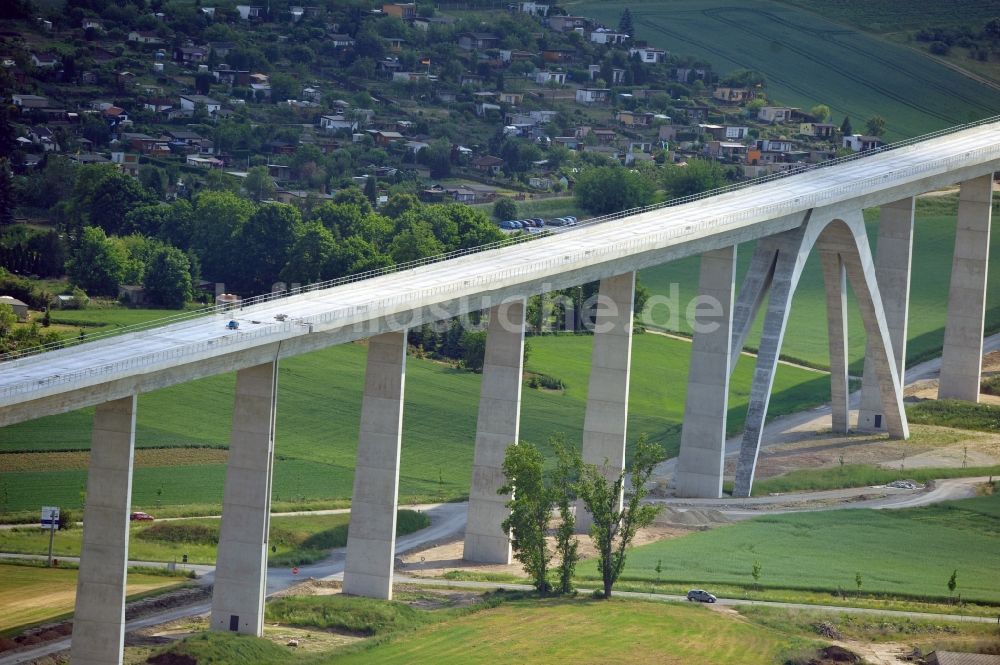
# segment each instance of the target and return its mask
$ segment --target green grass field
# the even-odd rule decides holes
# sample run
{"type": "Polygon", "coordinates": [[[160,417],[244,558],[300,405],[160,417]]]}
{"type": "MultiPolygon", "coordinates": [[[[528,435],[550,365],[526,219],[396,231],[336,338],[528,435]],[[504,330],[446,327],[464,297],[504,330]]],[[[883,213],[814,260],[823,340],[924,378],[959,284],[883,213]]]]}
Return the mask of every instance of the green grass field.
{"type": "MultiPolygon", "coordinates": [[[[954,196],[919,198],[915,222],[907,353],[908,363],[938,355],[943,342],[958,199],[954,196]]],[[[818,254],[812,253],[794,297],[781,355],[815,366],[825,367],[829,364],[824,289],[818,254]]],[[[678,284],[681,312],[697,293],[698,258],[690,258],[641,271],[640,280],[653,294],[670,295],[671,284],[678,284]]],[[[862,372],[865,335],[856,304],[851,293],[848,314],[852,374],[858,375],[862,372]]],[[[1000,300],[994,295],[1000,292],[1000,270],[989,273],[986,323],[987,331],[1000,328],[1000,300]]],[[[752,245],[746,244],[739,247],[738,281],[745,273],[753,252],[752,245]]],[[[870,210],[866,215],[873,252],[876,247],[878,210],[870,210]]],[[[1000,234],[993,234],[991,241],[991,261],[1000,261],[1000,234]]],[[[759,317],[748,341],[749,347],[758,344],[763,318],[759,317]]],[[[659,327],[669,323],[661,311],[653,322],[659,327]]],[[[690,332],[682,314],[679,318],[681,332],[690,332]]]]}
{"type": "Polygon", "coordinates": [[[997,7],[993,0],[909,0],[905,3],[883,2],[869,2],[865,0],[828,0],[818,3],[807,0],[779,0],[780,2],[822,15],[834,21],[850,24],[862,30],[878,33],[894,32],[902,30],[915,30],[931,26],[969,25],[979,27],[997,15],[997,7]]]}
{"type": "MultiPolygon", "coordinates": [[[[56,568],[0,563],[0,607],[4,608],[0,615],[0,636],[15,632],[19,629],[71,613],[74,605],[78,571],[74,569],[56,568]]],[[[126,593],[131,597],[167,587],[174,587],[184,583],[175,578],[137,573],[129,573],[126,593]]]]}
{"type": "MultiPolygon", "coordinates": [[[[613,2],[586,0],[567,7],[572,13],[592,17],[610,26],[616,26],[626,5],[631,10],[637,38],[679,55],[687,55],[706,60],[722,75],[739,68],[757,69],[767,77],[767,95],[773,102],[806,108],[822,103],[829,106],[837,123],[849,114],[856,129],[863,129],[865,120],[877,113],[886,119],[889,139],[912,136],[994,115],[1000,106],[1000,91],[981,85],[912,50],[787,4],[764,0],[735,3],[718,0],[696,0],[613,2]]],[[[929,0],[924,0],[903,14],[916,17],[929,0]]],[[[899,4],[874,3],[893,15],[900,10],[899,4]]],[[[942,8],[960,15],[957,1],[943,3],[942,8]]],[[[978,0],[970,4],[982,6],[987,0],[978,0]]],[[[833,16],[837,10],[830,8],[823,11],[833,16]]]]}
{"type": "MultiPolygon", "coordinates": [[[[851,592],[856,590],[855,575],[861,573],[864,593],[948,599],[947,580],[957,570],[957,592],[963,600],[1000,604],[1000,578],[995,574],[1000,561],[1000,496],[993,495],[904,510],[843,510],[767,516],[636,548],[630,553],[623,576],[625,581],[656,581],[656,563],[662,562],[661,580],[709,587],[713,584],[751,586],[753,561],[762,563],[759,583],[762,587],[851,592]]],[[[597,580],[595,563],[586,560],[577,568],[578,576],[597,580]]]]}
{"type": "Polygon", "coordinates": [[[701,663],[719,665],[762,665],[774,663],[789,649],[807,644],[806,640],[731,619],[699,607],[639,601],[598,601],[587,599],[556,599],[511,601],[467,616],[449,619],[399,636],[385,644],[316,661],[320,663],[434,663],[440,665],[467,663],[515,664],[524,663],[701,663]]]}
{"type": "MultiPolygon", "coordinates": [[[[273,499],[277,501],[350,498],[352,488],[361,395],[366,349],[350,343],[283,362],[280,369],[273,499]]],[[[465,495],[470,479],[480,376],[439,363],[411,358],[408,365],[400,482],[401,500],[446,498],[465,495]]],[[[139,396],[136,447],[227,446],[231,421],[234,375],[222,375],[139,396]]],[[[521,424],[522,438],[544,445],[550,434],[563,431],[570,441],[578,440],[582,429],[590,359],[591,337],[532,337],[528,369],[562,378],[569,385],[565,392],[524,389],[521,424]]],[[[649,334],[634,337],[630,424],[631,440],[643,431],[675,451],[678,440],[690,347],[688,343],[649,334]]],[[[139,466],[134,470],[133,506],[155,512],[159,506],[221,503],[225,464],[182,464],[188,451],[178,448],[178,466],[139,466]]],[[[6,511],[35,510],[42,505],[80,506],[87,479],[83,468],[41,469],[0,475],[0,501],[6,501],[6,511]]],[[[92,410],[87,409],[0,429],[0,451],[88,450],[92,410]]],[[[824,375],[789,367],[779,369],[770,414],[790,413],[829,399],[829,381],[824,375]]],[[[741,362],[733,381],[730,428],[735,431],[742,421],[753,363],[741,362]]]]}
{"type": "MultiPolygon", "coordinates": [[[[192,519],[160,522],[133,522],[130,527],[129,556],[132,560],[147,561],[180,561],[186,553],[190,564],[214,564],[216,557],[220,519],[192,519]]],[[[348,530],[349,514],[273,516],[270,523],[269,542],[276,550],[269,554],[269,566],[303,565],[324,558],[330,549],[346,546],[348,530]]],[[[23,554],[45,554],[48,546],[48,533],[33,526],[0,530],[0,551],[23,554]]],[[[58,556],[79,556],[82,542],[83,529],[75,528],[57,532],[53,540],[53,553],[58,556]]],[[[408,510],[400,510],[397,525],[397,535],[406,535],[429,525],[429,519],[424,515],[408,510]]]]}

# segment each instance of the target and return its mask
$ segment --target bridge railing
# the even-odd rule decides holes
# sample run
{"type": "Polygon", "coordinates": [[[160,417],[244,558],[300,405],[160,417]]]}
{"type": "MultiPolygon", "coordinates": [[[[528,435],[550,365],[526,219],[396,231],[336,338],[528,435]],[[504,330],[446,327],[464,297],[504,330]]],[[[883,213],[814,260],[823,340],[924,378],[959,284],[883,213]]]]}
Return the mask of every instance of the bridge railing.
{"type": "MultiPolygon", "coordinates": [[[[874,149],[818,163],[797,165],[791,169],[659,203],[595,217],[580,224],[576,228],[586,227],[718,196],[808,172],[824,169],[886,152],[913,146],[925,141],[1000,121],[1000,115],[903,140],[874,149]]],[[[549,234],[530,234],[508,237],[494,242],[444,253],[281,291],[275,291],[243,299],[238,308],[250,307],[313,291],[331,288],[428,265],[536,240],[549,234]]],[[[141,323],[124,326],[107,331],[87,334],[81,338],[69,338],[23,350],[0,354],[0,361],[16,365],[18,360],[84,343],[100,341],[126,334],[146,331],[215,314],[225,314],[237,306],[231,303],[221,303],[208,307],[184,312],[141,323]]],[[[876,176],[862,181],[845,185],[852,186],[875,183],[883,176],[876,176]]],[[[744,211],[746,217],[774,207],[775,203],[752,211],[744,211]]]]}

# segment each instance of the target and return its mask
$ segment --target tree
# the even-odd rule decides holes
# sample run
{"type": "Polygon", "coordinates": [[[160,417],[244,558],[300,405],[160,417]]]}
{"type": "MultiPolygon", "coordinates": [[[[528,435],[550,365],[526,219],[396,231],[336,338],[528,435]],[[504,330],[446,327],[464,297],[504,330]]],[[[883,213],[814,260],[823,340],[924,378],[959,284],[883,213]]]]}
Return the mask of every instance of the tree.
{"type": "Polygon", "coordinates": [[[618,31],[626,34],[631,37],[635,37],[634,23],[632,15],[629,8],[625,8],[620,17],[620,20],[618,26],[618,31]]]}
{"type": "Polygon", "coordinates": [[[332,234],[319,220],[314,220],[305,225],[302,233],[290,250],[287,263],[280,273],[280,278],[287,283],[298,284],[308,284],[321,281],[336,276],[325,272],[326,267],[337,248],[337,244],[332,234]]]}
{"type": "Polygon", "coordinates": [[[831,112],[829,107],[824,104],[819,104],[811,108],[810,113],[818,122],[826,122],[826,120],[830,118],[831,112]]]}
{"type": "Polygon", "coordinates": [[[109,235],[118,235],[123,232],[127,214],[133,207],[151,202],[153,197],[137,180],[115,169],[110,169],[93,190],[90,200],[88,219],[92,225],[99,226],[109,235]]]}
{"type": "Polygon", "coordinates": [[[460,343],[463,352],[462,359],[462,366],[466,369],[475,372],[480,372],[484,366],[485,353],[486,335],[485,331],[476,331],[468,330],[463,333],[460,343]]]}
{"type": "Polygon", "coordinates": [[[288,262],[294,242],[302,232],[302,223],[298,209],[288,204],[273,202],[268,202],[261,205],[241,228],[237,237],[240,250],[240,263],[237,272],[237,289],[243,293],[262,293],[268,291],[279,278],[279,274],[288,262]]]}
{"type": "Polygon", "coordinates": [[[617,212],[647,205],[653,201],[653,185],[640,174],[628,170],[620,166],[604,166],[585,170],[578,176],[575,191],[576,200],[579,206],[597,215],[617,212]]]}
{"type": "Polygon", "coordinates": [[[108,296],[117,296],[119,285],[124,275],[128,257],[123,245],[108,238],[102,229],[95,227],[88,227],[83,229],[77,249],[67,264],[67,271],[72,282],[92,294],[108,296]]]}
{"type": "Polygon", "coordinates": [[[4,303],[0,305],[0,343],[13,331],[18,318],[11,305],[4,303]]]}
{"type": "Polygon", "coordinates": [[[419,162],[429,167],[431,178],[444,178],[450,176],[451,162],[451,147],[449,142],[445,140],[438,140],[433,142],[427,147],[420,150],[417,156],[419,162]]]}
{"type": "Polygon", "coordinates": [[[608,467],[606,462],[603,469],[589,463],[583,465],[581,479],[577,486],[579,496],[593,520],[590,533],[598,552],[598,568],[603,580],[603,598],[610,598],[612,589],[622,570],[626,559],[626,549],[634,538],[637,531],[651,524],[660,510],[659,506],[641,504],[648,491],[646,485],[656,465],[664,459],[664,452],[658,445],[649,443],[643,433],[636,442],[633,459],[629,467],[616,475],[608,467]],[[630,486],[622,498],[626,475],[631,478],[630,486]]]}
{"type": "Polygon", "coordinates": [[[14,206],[14,196],[12,178],[9,160],[5,157],[0,158],[0,229],[13,224],[14,220],[13,210],[14,206]]]}
{"type": "Polygon", "coordinates": [[[951,595],[954,595],[955,590],[957,587],[957,569],[955,569],[951,575],[947,583],[947,586],[951,595]]]}
{"type": "Polygon", "coordinates": [[[502,495],[512,495],[507,504],[511,514],[502,522],[502,528],[510,535],[514,557],[523,564],[525,571],[532,577],[534,587],[541,593],[547,593],[552,589],[547,579],[547,568],[552,556],[546,541],[546,534],[552,513],[552,499],[543,482],[543,470],[544,458],[537,448],[529,443],[523,442],[516,445],[508,445],[502,467],[507,482],[497,491],[502,495]]]}
{"type": "Polygon", "coordinates": [[[370,203],[373,205],[377,204],[378,192],[377,178],[374,175],[370,175],[366,178],[364,192],[370,203]]]}
{"type": "Polygon", "coordinates": [[[754,588],[759,590],[759,580],[762,570],[762,566],[759,560],[755,560],[753,561],[751,574],[754,581],[754,588]]]}
{"type": "Polygon", "coordinates": [[[866,121],[866,131],[871,136],[879,137],[885,134],[886,128],[886,121],[881,116],[876,114],[866,121]]]}
{"type": "Polygon", "coordinates": [[[578,543],[575,535],[576,521],[572,505],[576,498],[576,485],[579,481],[582,466],[580,457],[572,452],[566,445],[564,437],[560,432],[551,436],[549,442],[556,454],[557,462],[552,482],[555,504],[561,518],[556,533],[556,554],[559,558],[559,593],[570,593],[572,589],[572,581],[579,558],[578,543]]]}
{"type": "Polygon", "coordinates": [[[515,218],[517,214],[517,207],[512,199],[505,197],[500,197],[494,204],[492,212],[493,212],[493,217],[498,220],[507,220],[515,218]]]}
{"type": "Polygon", "coordinates": [[[255,166],[250,168],[244,181],[244,188],[251,199],[256,202],[273,198],[276,191],[276,187],[273,179],[269,174],[266,166],[255,166]]]}
{"type": "Polygon", "coordinates": [[[197,196],[195,209],[192,214],[191,235],[191,246],[198,257],[205,275],[216,281],[225,282],[230,276],[234,277],[241,258],[238,253],[233,251],[233,242],[240,234],[242,227],[256,210],[256,206],[251,202],[241,198],[230,192],[206,191],[197,196]]]}
{"type": "Polygon", "coordinates": [[[849,116],[845,116],[840,128],[842,135],[847,136],[853,135],[853,128],[849,116]]]}
{"type": "Polygon", "coordinates": [[[401,231],[392,242],[389,248],[389,253],[395,263],[401,263],[440,254],[445,251],[444,245],[437,239],[431,227],[425,223],[416,223],[401,231]]]}
{"type": "Polygon", "coordinates": [[[671,165],[663,168],[662,184],[667,193],[669,198],[675,198],[693,195],[721,187],[726,181],[726,173],[724,169],[718,162],[702,159],[690,159],[686,166],[671,165]]]}
{"type": "Polygon", "coordinates": [[[192,295],[192,283],[190,271],[190,262],[183,252],[176,248],[168,246],[160,246],[152,255],[145,272],[144,285],[147,296],[152,304],[173,309],[181,309],[192,295]]]}
{"type": "Polygon", "coordinates": [[[863,584],[863,579],[862,575],[860,571],[856,572],[855,582],[857,589],[859,598],[863,584]]]}

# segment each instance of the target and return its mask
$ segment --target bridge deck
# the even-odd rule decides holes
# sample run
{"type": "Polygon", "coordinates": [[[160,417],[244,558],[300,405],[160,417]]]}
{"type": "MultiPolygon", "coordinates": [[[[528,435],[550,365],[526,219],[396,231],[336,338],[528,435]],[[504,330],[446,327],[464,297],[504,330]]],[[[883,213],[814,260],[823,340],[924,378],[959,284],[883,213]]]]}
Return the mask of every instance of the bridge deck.
{"type": "MultiPolygon", "coordinates": [[[[150,330],[123,335],[3,363],[0,375],[0,425],[28,418],[23,414],[6,413],[15,405],[158,372],[223,354],[263,348],[328,333],[419,308],[498,291],[501,286],[521,286],[539,293],[539,283],[561,288],[560,277],[590,265],[605,265],[604,274],[613,274],[616,261],[682,247],[683,256],[709,250],[708,241],[740,241],[776,232],[764,223],[786,218],[791,229],[808,210],[841,206],[870,207],[1000,169],[1000,123],[991,123],[826,168],[818,169],[673,207],[666,207],[512,246],[491,250],[322,290],[306,292],[250,306],[232,313],[204,316],[150,330]],[[236,332],[224,328],[231,315],[242,324],[236,332]],[[284,322],[273,318],[280,313],[288,317],[284,322]],[[746,231],[761,228],[756,236],[746,231]]],[[[91,396],[34,411],[31,418],[111,398],[94,391],[91,396]]],[[[318,344],[291,344],[282,355],[313,350],[318,344]]],[[[199,375],[230,371],[237,366],[213,366],[199,375]]],[[[441,308],[437,319],[453,315],[456,310],[441,308]]],[[[677,252],[662,257],[657,262],[678,258],[677,252]]]]}

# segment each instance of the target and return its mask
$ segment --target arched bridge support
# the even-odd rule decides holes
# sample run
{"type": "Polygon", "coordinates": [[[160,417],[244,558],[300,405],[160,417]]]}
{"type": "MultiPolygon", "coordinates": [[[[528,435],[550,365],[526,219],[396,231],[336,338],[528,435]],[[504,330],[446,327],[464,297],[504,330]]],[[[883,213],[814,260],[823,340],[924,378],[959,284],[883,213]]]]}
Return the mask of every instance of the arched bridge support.
{"type": "MultiPolygon", "coordinates": [[[[769,273],[748,275],[748,283],[770,285],[770,292],[737,467],[733,496],[746,497],[750,494],[776,368],[793,296],[810,250],[816,246],[824,257],[828,282],[828,312],[836,319],[830,325],[831,331],[844,330],[843,282],[845,276],[856,296],[868,339],[872,342],[870,357],[874,364],[887,427],[891,436],[906,439],[909,434],[902,402],[902,393],[883,306],[877,283],[863,218],[859,210],[843,214],[818,216],[812,215],[801,227],[766,239],[758,244],[758,256],[754,263],[769,273]]],[[[755,316],[751,305],[741,315],[739,330],[734,330],[734,342],[745,340],[745,331],[755,316]]],[[[751,303],[763,303],[758,287],[742,300],[751,303]]],[[[835,331],[834,345],[842,351],[833,350],[832,356],[843,355],[843,340],[837,340],[835,331]]],[[[847,399],[839,399],[843,404],[836,407],[842,419],[847,399]]],[[[733,347],[733,355],[738,354],[741,347],[733,347]]]]}

